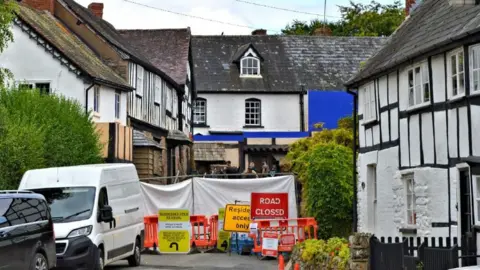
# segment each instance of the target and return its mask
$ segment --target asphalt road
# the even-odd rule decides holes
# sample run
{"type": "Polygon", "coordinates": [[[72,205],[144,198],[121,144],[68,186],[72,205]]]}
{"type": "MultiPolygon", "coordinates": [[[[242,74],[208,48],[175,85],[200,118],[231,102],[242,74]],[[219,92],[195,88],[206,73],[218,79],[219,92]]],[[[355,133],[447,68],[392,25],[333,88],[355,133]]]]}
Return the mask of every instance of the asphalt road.
{"type": "Polygon", "coordinates": [[[242,256],[235,254],[230,255],[226,254],[212,254],[202,253],[204,254],[180,255],[150,255],[142,254],[142,267],[128,267],[128,263],[125,261],[121,261],[106,267],[106,270],[122,270],[126,269],[147,270],[207,270],[233,270],[278,270],[278,262],[275,260],[260,260],[253,256],[242,256]]]}

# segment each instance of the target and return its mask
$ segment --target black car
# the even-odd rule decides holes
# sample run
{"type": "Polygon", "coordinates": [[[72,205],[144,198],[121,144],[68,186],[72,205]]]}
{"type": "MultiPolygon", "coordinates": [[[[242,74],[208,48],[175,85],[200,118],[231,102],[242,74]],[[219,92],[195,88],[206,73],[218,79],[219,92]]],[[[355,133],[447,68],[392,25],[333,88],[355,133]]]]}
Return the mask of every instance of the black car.
{"type": "Polygon", "coordinates": [[[45,270],[54,268],[56,265],[56,257],[54,227],[48,206],[43,195],[25,191],[0,191],[0,269],[37,270],[45,270]]]}

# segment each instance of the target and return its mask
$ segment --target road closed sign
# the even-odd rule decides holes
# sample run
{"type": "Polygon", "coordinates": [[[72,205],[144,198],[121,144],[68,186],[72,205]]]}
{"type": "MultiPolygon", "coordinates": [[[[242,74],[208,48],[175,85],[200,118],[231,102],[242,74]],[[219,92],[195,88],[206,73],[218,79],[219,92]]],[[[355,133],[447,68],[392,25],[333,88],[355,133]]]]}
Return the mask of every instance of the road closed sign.
{"type": "Polygon", "coordinates": [[[252,220],[265,219],[288,219],[288,193],[257,193],[251,192],[251,216],[252,220]]]}
{"type": "Polygon", "coordinates": [[[190,234],[189,232],[190,216],[188,209],[161,209],[158,213],[158,218],[159,222],[158,227],[158,232],[159,244],[158,246],[160,253],[170,254],[168,253],[177,254],[189,253],[190,249],[190,234]]]}
{"type": "Polygon", "coordinates": [[[227,232],[249,232],[250,220],[250,205],[241,205],[227,204],[225,208],[225,215],[223,227],[223,230],[227,232]]]}

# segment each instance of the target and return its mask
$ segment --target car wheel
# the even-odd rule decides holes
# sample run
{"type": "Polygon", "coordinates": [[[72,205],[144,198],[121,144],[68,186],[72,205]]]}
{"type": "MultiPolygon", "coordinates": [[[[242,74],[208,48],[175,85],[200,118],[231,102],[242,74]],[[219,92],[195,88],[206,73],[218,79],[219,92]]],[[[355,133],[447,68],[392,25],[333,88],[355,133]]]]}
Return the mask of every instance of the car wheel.
{"type": "Polygon", "coordinates": [[[128,259],[129,266],[136,267],[136,266],[140,266],[141,262],[141,251],[140,242],[137,238],[135,245],[133,253],[128,259]]]}
{"type": "Polygon", "coordinates": [[[36,253],[31,263],[30,268],[32,270],[49,270],[48,262],[44,255],[40,253],[36,253]]]}
{"type": "Polygon", "coordinates": [[[103,270],[104,268],[104,252],[102,248],[99,248],[98,251],[98,258],[96,264],[95,270],[103,270]]]}

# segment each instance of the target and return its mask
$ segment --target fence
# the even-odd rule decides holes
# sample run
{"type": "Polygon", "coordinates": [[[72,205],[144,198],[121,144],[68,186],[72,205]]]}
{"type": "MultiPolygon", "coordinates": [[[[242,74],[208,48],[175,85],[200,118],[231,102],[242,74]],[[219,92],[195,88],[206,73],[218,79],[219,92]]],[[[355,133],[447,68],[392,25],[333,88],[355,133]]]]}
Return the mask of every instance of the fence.
{"type": "Polygon", "coordinates": [[[429,237],[405,237],[401,238],[397,237],[380,238],[372,237],[370,240],[370,265],[372,270],[417,270],[418,265],[421,265],[423,270],[447,270],[453,268],[458,267],[459,263],[459,248],[457,242],[457,238],[429,237]]]}

